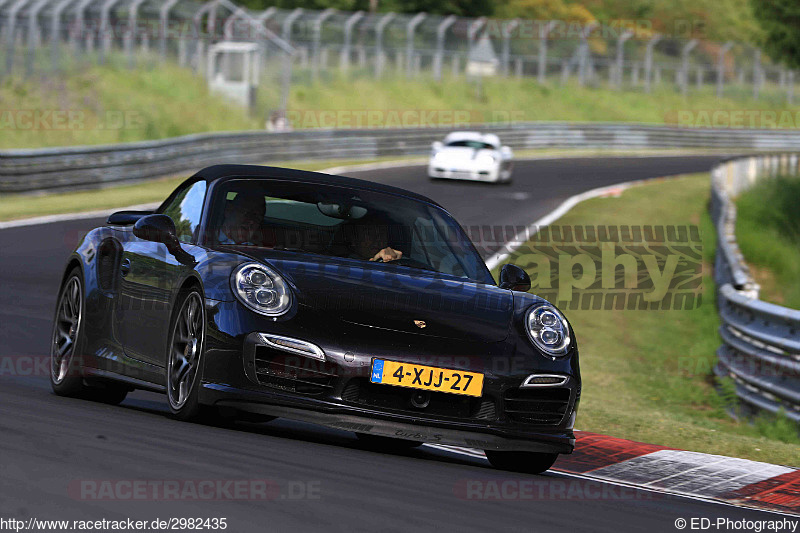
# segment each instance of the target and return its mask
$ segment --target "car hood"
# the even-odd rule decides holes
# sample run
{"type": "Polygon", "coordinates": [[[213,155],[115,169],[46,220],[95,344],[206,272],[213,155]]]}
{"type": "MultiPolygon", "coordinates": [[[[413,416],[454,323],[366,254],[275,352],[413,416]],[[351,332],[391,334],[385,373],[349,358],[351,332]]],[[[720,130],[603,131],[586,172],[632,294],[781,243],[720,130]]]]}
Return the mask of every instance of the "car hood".
{"type": "Polygon", "coordinates": [[[342,328],[359,326],[426,336],[490,342],[501,341],[508,336],[514,309],[513,294],[496,286],[477,283],[408,267],[299,253],[254,249],[245,249],[243,253],[278,270],[293,287],[300,306],[320,314],[323,323],[338,322],[342,328]]]}
{"type": "Polygon", "coordinates": [[[498,154],[497,150],[489,149],[475,149],[467,147],[445,147],[438,151],[435,156],[435,161],[438,163],[447,164],[453,162],[461,163],[472,162],[476,162],[481,158],[490,155],[498,159],[498,154]]]}

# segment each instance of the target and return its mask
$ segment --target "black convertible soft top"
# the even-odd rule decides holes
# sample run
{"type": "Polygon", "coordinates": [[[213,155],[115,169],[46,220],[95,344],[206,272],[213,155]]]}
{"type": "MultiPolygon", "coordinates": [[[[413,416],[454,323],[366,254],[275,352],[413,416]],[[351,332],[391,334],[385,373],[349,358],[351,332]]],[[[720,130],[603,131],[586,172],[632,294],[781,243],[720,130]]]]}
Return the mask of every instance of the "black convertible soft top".
{"type": "Polygon", "coordinates": [[[209,182],[227,179],[240,178],[262,178],[283,179],[308,183],[315,183],[325,185],[337,185],[400,195],[432,204],[441,207],[438,203],[427,197],[401,188],[360,179],[309,171],[276,167],[249,165],[224,164],[211,166],[203,169],[196,173],[191,179],[202,178],[209,182]]]}

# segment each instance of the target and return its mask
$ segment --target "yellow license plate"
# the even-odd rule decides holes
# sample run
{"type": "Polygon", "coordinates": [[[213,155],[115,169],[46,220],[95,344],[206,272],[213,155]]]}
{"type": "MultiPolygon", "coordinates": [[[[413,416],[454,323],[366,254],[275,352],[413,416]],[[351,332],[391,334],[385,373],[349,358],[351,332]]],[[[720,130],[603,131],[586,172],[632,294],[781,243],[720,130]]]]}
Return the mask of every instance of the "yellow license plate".
{"type": "Polygon", "coordinates": [[[479,373],[461,371],[379,359],[374,359],[372,365],[371,382],[417,389],[480,397],[482,393],[484,375],[479,373]]]}

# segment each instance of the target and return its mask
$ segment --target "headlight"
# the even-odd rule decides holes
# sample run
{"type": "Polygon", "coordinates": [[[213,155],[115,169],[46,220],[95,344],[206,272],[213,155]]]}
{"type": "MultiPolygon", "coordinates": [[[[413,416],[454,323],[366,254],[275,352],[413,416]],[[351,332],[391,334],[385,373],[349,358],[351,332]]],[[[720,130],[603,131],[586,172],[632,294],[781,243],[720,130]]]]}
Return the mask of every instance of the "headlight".
{"type": "Polygon", "coordinates": [[[569,349],[571,342],[568,323],[564,316],[554,307],[548,304],[543,304],[530,308],[526,314],[525,323],[526,330],[530,339],[536,347],[553,356],[564,355],[569,349]]]}
{"type": "Polygon", "coordinates": [[[278,316],[284,314],[289,308],[291,304],[291,293],[285,281],[273,270],[263,265],[256,263],[245,263],[237,268],[232,274],[231,281],[233,292],[244,305],[255,312],[269,316],[278,316]]]}
{"type": "Polygon", "coordinates": [[[477,158],[478,163],[487,164],[494,164],[497,160],[497,158],[493,155],[484,153],[477,158]]]}

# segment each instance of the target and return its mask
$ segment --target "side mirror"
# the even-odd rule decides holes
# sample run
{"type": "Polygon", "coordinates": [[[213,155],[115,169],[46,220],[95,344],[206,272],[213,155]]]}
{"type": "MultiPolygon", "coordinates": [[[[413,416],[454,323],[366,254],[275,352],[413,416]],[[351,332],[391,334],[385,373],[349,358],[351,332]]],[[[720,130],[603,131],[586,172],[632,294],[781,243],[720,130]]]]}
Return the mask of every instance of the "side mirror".
{"type": "Polygon", "coordinates": [[[133,227],[133,234],[139,238],[148,241],[161,243],[166,245],[168,251],[182,264],[195,264],[194,257],[187,253],[181,246],[180,242],[177,237],[177,232],[174,222],[169,216],[161,214],[151,214],[140,218],[136,221],[133,227]]]}
{"type": "Polygon", "coordinates": [[[530,291],[531,286],[531,281],[529,275],[521,268],[512,264],[507,264],[503,266],[500,275],[500,288],[505,289],[524,292],[530,291]]]}
{"type": "Polygon", "coordinates": [[[444,145],[443,144],[443,143],[439,141],[436,141],[432,143],[432,148],[433,152],[436,152],[442,149],[444,145]]]}

